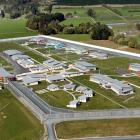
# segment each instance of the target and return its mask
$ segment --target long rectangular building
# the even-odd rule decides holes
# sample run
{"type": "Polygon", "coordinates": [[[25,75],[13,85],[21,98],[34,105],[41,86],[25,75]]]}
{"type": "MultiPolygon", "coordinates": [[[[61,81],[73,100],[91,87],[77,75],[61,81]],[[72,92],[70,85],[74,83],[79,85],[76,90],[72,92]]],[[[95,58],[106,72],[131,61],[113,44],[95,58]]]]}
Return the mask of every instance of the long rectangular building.
{"type": "Polygon", "coordinates": [[[90,77],[90,81],[94,82],[107,89],[111,89],[119,95],[121,95],[132,94],[134,90],[132,86],[127,83],[123,81],[120,81],[116,79],[114,79],[105,75],[99,74],[94,74],[90,77]]]}

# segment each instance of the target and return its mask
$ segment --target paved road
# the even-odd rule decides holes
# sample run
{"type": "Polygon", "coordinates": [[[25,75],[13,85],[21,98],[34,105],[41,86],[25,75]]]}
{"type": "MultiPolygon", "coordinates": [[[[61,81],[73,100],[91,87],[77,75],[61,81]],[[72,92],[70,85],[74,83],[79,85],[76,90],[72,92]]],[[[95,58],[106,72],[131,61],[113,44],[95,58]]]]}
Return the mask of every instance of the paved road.
{"type": "Polygon", "coordinates": [[[85,111],[71,111],[64,109],[54,108],[49,105],[40,98],[41,97],[36,96],[34,92],[30,89],[17,82],[13,82],[13,81],[8,84],[11,84],[14,88],[12,89],[18,89],[19,92],[21,92],[28,98],[37,106],[45,113],[47,114],[45,118],[44,119],[45,123],[48,127],[48,132],[49,140],[56,140],[53,129],[53,124],[58,122],[72,120],[87,120],[100,119],[104,119],[121,118],[125,118],[140,117],[140,109],[124,109],[106,110],[98,110],[89,112],[85,111]],[[51,113],[50,115],[50,111],[51,109],[51,113]]]}

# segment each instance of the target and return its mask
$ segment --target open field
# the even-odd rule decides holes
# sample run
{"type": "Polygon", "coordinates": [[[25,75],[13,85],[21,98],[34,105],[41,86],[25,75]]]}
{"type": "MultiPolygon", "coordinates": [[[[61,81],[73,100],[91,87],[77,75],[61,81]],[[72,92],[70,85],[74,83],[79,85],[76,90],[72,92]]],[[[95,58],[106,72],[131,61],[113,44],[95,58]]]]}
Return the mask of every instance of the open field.
{"type": "Polygon", "coordinates": [[[140,63],[140,60],[130,59],[132,58],[118,57],[114,57],[104,60],[98,60],[94,59],[89,61],[91,63],[96,64],[99,69],[100,69],[100,73],[102,74],[113,75],[117,75],[117,73],[115,71],[117,68],[126,70],[127,72],[130,63],[140,63]]]}
{"type": "Polygon", "coordinates": [[[0,125],[1,123],[0,132],[0,139],[3,140],[16,140],[31,139],[38,140],[43,134],[43,128],[37,119],[33,116],[31,112],[30,112],[18,101],[5,89],[1,91],[0,92],[0,125]]]}
{"type": "Polygon", "coordinates": [[[26,22],[26,20],[23,16],[22,18],[16,19],[15,20],[9,19],[1,19],[0,24],[0,36],[1,40],[3,38],[11,38],[25,36],[35,35],[38,33],[34,31],[30,31],[25,28],[26,22]]]}
{"type": "Polygon", "coordinates": [[[113,136],[117,136],[134,135],[139,135],[140,133],[139,125],[140,121],[140,118],[134,118],[130,119],[120,119],[102,120],[96,120],[72,121],[58,123],[55,127],[58,138],[65,139],[75,138],[90,137],[96,137],[113,136]]]}

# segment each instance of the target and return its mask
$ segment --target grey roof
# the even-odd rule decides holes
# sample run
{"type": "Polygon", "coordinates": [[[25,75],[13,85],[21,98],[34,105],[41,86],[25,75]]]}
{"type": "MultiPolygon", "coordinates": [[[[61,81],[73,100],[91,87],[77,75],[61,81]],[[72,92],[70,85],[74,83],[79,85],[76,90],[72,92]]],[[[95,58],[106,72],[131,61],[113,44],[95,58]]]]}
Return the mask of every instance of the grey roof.
{"type": "Polygon", "coordinates": [[[83,66],[88,67],[96,67],[96,65],[89,63],[85,61],[76,61],[76,63],[74,64],[83,66]]]}
{"type": "Polygon", "coordinates": [[[22,59],[22,61],[21,59],[19,63],[24,66],[27,65],[33,65],[34,63],[35,62],[30,59],[25,59],[27,60],[22,59]]]}
{"type": "Polygon", "coordinates": [[[112,87],[118,90],[118,91],[121,90],[132,90],[133,89],[132,86],[131,86],[127,84],[123,82],[125,81],[120,81],[116,79],[111,78],[105,75],[98,74],[94,74],[94,75],[90,77],[97,80],[102,84],[106,84],[110,83],[112,87]]]}
{"type": "Polygon", "coordinates": [[[39,71],[44,70],[48,70],[48,67],[45,66],[41,64],[38,64],[33,67],[29,69],[31,70],[33,70],[37,71],[38,70],[39,71]]]}
{"type": "Polygon", "coordinates": [[[58,74],[54,75],[48,76],[45,78],[49,81],[51,81],[64,80],[65,79],[62,75],[58,74]]]}
{"type": "Polygon", "coordinates": [[[76,89],[76,91],[84,92],[86,89],[87,91],[87,87],[82,86],[78,86],[76,89]]]}
{"type": "Polygon", "coordinates": [[[90,95],[88,94],[93,94],[93,92],[90,88],[90,90],[86,90],[82,93],[87,94],[90,95]]]}
{"type": "Polygon", "coordinates": [[[83,95],[78,97],[79,100],[83,100],[87,99],[87,96],[83,95]]]}
{"type": "Polygon", "coordinates": [[[92,69],[96,68],[96,65],[83,61],[76,61],[75,63],[75,67],[83,71],[90,71],[92,69]]]}
{"type": "Polygon", "coordinates": [[[15,61],[19,59],[29,59],[30,57],[26,55],[18,54],[14,55],[10,58],[15,61]]]}
{"type": "Polygon", "coordinates": [[[24,84],[30,84],[35,82],[39,82],[39,78],[34,78],[27,76],[25,76],[22,80],[24,84]]]}
{"type": "Polygon", "coordinates": [[[51,84],[50,86],[49,84],[47,88],[49,89],[53,89],[58,88],[58,85],[54,84],[51,84]]]}
{"type": "Polygon", "coordinates": [[[140,63],[131,63],[129,66],[133,68],[139,69],[140,71],[140,63]]]}
{"type": "Polygon", "coordinates": [[[42,78],[46,79],[46,74],[28,74],[27,76],[31,77],[32,78],[36,78],[41,79],[39,78],[43,79],[42,78]]]}
{"type": "Polygon", "coordinates": [[[8,77],[12,76],[9,72],[4,69],[5,68],[0,67],[0,76],[4,77],[8,77]]]}
{"type": "Polygon", "coordinates": [[[12,56],[18,54],[23,54],[23,53],[17,50],[7,50],[5,51],[4,52],[4,53],[10,56],[12,56]]]}
{"type": "Polygon", "coordinates": [[[92,52],[88,54],[91,55],[98,57],[108,57],[108,54],[107,53],[99,52],[92,52]]]}
{"type": "Polygon", "coordinates": [[[77,86],[74,84],[66,84],[65,86],[64,84],[64,88],[69,89],[73,89],[77,86]]]}
{"type": "Polygon", "coordinates": [[[79,103],[79,101],[77,100],[72,100],[74,101],[70,101],[69,104],[70,105],[75,105],[79,103]]]}
{"type": "Polygon", "coordinates": [[[49,59],[43,62],[43,64],[44,64],[51,68],[63,67],[67,67],[66,66],[65,64],[53,59],[49,59]]]}

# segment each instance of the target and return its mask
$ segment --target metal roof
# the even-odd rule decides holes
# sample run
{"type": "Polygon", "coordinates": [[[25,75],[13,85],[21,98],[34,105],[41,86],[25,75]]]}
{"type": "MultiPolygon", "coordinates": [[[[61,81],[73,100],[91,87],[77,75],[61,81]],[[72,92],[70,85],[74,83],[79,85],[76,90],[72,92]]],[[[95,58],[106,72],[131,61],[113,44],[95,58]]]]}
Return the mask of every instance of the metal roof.
{"type": "Polygon", "coordinates": [[[58,88],[58,85],[54,84],[51,84],[50,86],[49,84],[47,88],[49,89],[53,89],[58,88]]]}
{"type": "Polygon", "coordinates": [[[54,81],[61,80],[65,79],[62,75],[59,74],[55,75],[48,76],[45,78],[49,81],[54,81]]]}
{"type": "Polygon", "coordinates": [[[35,82],[39,82],[39,78],[34,78],[27,76],[25,76],[22,80],[24,84],[30,84],[35,82]]]}
{"type": "Polygon", "coordinates": [[[4,69],[5,68],[0,67],[0,76],[3,77],[8,77],[12,76],[9,72],[4,69]]]}
{"type": "Polygon", "coordinates": [[[86,67],[96,67],[96,65],[94,64],[89,63],[85,61],[76,61],[76,63],[74,64],[79,65],[86,67]]]}
{"type": "Polygon", "coordinates": [[[4,52],[4,53],[10,56],[12,56],[18,54],[23,54],[23,53],[17,50],[7,50],[5,51],[4,52]]]}
{"type": "Polygon", "coordinates": [[[21,54],[17,54],[12,56],[11,55],[11,59],[15,61],[19,59],[29,59],[30,57],[26,55],[21,54]]]}

